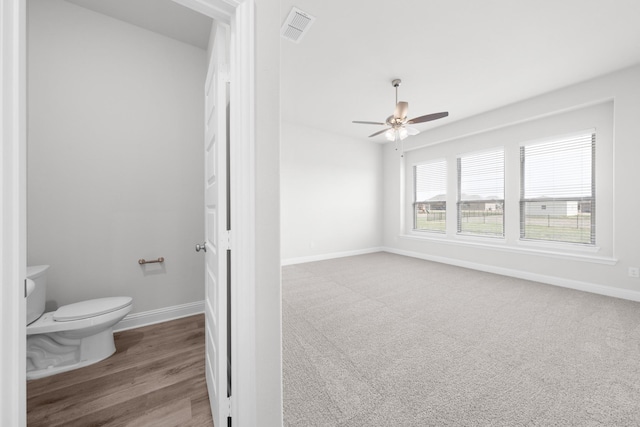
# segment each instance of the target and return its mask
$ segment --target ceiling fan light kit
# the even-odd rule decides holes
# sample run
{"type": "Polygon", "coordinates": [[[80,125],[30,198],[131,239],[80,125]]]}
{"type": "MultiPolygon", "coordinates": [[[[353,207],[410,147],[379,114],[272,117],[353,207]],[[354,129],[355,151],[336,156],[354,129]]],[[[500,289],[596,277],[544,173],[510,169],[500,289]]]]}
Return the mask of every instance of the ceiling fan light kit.
{"type": "Polygon", "coordinates": [[[420,131],[416,128],[408,125],[426,122],[443,118],[448,116],[448,112],[435,113],[421,116],[408,120],[407,118],[408,106],[408,102],[398,101],[398,88],[402,83],[401,79],[394,79],[391,83],[395,89],[396,95],[396,99],[394,114],[390,116],[383,122],[361,121],[353,121],[353,123],[360,124],[385,125],[389,127],[369,135],[370,138],[384,133],[385,138],[390,141],[394,141],[396,145],[396,150],[400,149],[401,154],[403,157],[402,141],[409,136],[417,135],[420,131]]]}
{"type": "Polygon", "coordinates": [[[400,138],[400,140],[404,140],[409,134],[406,128],[401,128],[399,129],[390,129],[386,130],[384,134],[385,138],[389,141],[396,141],[396,138],[400,138]]]}

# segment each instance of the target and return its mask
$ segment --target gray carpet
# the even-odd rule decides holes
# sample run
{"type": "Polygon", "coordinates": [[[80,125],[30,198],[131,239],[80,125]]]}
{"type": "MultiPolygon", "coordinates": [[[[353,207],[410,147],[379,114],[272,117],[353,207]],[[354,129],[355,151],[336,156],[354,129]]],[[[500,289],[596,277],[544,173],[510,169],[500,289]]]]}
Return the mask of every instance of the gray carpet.
{"type": "Polygon", "coordinates": [[[287,426],[640,426],[640,304],[612,298],[385,253],[366,255],[283,267],[283,337],[284,419],[287,426]]]}

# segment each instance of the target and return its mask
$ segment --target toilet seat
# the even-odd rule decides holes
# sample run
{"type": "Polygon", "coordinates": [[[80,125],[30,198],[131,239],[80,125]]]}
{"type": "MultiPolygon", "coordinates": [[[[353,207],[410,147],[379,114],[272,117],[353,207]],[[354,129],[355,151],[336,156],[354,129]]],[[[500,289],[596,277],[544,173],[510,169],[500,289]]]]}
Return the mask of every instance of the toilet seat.
{"type": "Polygon", "coordinates": [[[126,306],[130,305],[132,301],[132,297],[109,297],[89,300],[62,306],[53,313],[53,321],[64,322],[78,320],[97,316],[118,310],[126,306]]]}
{"type": "Polygon", "coordinates": [[[56,312],[49,312],[45,313],[35,321],[27,326],[26,331],[28,336],[31,335],[49,333],[55,332],[69,334],[89,328],[94,329],[99,329],[108,324],[114,324],[121,320],[132,308],[132,297],[111,297],[94,300],[90,300],[61,307],[56,312]],[[95,307],[98,312],[90,312],[89,307],[95,307]],[[60,319],[67,319],[65,320],[59,320],[54,317],[60,314],[60,319]],[[61,309],[72,306],[69,308],[65,309],[58,313],[61,309]]]}

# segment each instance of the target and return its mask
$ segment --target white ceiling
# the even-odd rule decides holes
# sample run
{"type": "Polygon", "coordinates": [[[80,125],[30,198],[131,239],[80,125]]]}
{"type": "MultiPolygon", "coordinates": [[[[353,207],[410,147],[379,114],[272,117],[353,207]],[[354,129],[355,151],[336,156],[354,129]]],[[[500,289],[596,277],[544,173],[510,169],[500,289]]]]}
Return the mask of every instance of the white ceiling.
{"type": "MultiPolygon", "coordinates": [[[[364,138],[382,127],[352,124],[352,120],[382,121],[393,112],[395,94],[390,80],[401,77],[400,100],[409,101],[409,117],[448,110],[449,118],[415,126],[423,130],[448,123],[635,64],[640,63],[640,0],[396,0],[392,1],[372,0],[279,0],[282,23],[294,5],[317,18],[299,45],[281,38],[281,95],[283,120],[341,134],[364,138]]],[[[200,47],[206,47],[211,20],[168,0],[66,0],[200,47]]],[[[385,137],[379,136],[374,140],[382,142],[385,137]]]]}
{"type": "MultiPolygon", "coordinates": [[[[364,137],[383,128],[379,126],[351,124],[352,120],[382,121],[393,112],[395,94],[390,82],[395,77],[403,78],[399,100],[409,101],[409,117],[449,110],[450,117],[415,127],[425,130],[537,95],[640,62],[640,1],[636,0],[412,0],[357,0],[337,1],[315,0],[281,0],[282,23],[293,6],[316,17],[316,21],[298,45],[282,38],[281,87],[283,120],[356,137],[364,137]]],[[[374,140],[385,141],[380,135],[374,140]]]]}

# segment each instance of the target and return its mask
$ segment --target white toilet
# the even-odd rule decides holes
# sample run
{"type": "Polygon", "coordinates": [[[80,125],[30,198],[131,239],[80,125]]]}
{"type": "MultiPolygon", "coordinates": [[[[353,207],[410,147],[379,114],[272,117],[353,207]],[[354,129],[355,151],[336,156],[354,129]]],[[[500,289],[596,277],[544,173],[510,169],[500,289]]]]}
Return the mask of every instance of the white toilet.
{"type": "Polygon", "coordinates": [[[115,351],[113,335],[113,326],[123,319],[132,309],[132,297],[114,297],[94,299],[63,306],[52,312],[44,313],[46,297],[46,272],[48,265],[27,267],[27,379],[36,379],[86,366],[100,361],[112,355],[115,351]]]}

